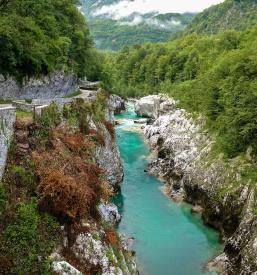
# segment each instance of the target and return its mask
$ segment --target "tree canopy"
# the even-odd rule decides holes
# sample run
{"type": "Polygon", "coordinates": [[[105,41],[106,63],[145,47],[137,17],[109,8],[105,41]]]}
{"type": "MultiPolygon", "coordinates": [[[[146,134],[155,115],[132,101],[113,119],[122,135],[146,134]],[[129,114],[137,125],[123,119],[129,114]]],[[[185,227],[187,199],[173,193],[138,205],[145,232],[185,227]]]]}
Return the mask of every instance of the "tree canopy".
{"type": "Polygon", "coordinates": [[[166,93],[179,100],[181,106],[193,113],[200,113],[205,115],[209,129],[217,136],[217,148],[231,157],[245,151],[250,145],[257,154],[257,82],[256,78],[257,72],[257,26],[245,32],[227,31],[214,36],[202,36],[195,34],[188,35],[167,43],[157,44],[148,44],[124,49],[118,53],[109,57],[105,70],[110,78],[103,83],[106,87],[123,96],[142,96],[161,92],[166,93]]]}
{"type": "Polygon", "coordinates": [[[97,59],[92,40],[84,17],[77,8],[78,0],[12,0],[8,1],[1,1],[5,8],[1,9],[0,26],[0,73],[7,75],[9,74],[21,77],[34,75],[47,74],[54,70],[60,70],[73,72],[81,76],[94,74],[93,69],[97,69],[100,63],[97,59]]]}

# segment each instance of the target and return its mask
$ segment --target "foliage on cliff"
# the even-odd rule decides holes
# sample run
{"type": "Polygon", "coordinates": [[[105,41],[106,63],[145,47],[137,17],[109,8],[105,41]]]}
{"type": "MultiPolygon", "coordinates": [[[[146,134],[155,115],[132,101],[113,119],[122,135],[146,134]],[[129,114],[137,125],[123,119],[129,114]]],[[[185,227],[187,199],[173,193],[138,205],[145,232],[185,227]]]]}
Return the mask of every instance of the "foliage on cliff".
{"type": "Polygon", "coordinates": [[[40,199],[39,204],[41,208],[59,217],[72,221],[78,221],[87,215],[93,217],[96,212],[96,207],[101,197],[102,191],[102,178],[101,180],[102,171],[94,162],[93,156],[94,150],[94,143],[82,134],[68,133],[68,128],[59,128],[54,131],[49,139],[49,146],[43,152],[40,150],[34,153],[33,159],[36,166],[36,173],[40,180],[39,189],[40,199]]]}
{"type": "Polygon", "coordinates": [[[56,1],[50,0],[12,0],[7,2],[1,9],[0,26],[0,45],[1,49],[0,56],[0,73],[5,75],[9,74],[21,77],[34,75],[47,74],[55,70],[62,70],[76,73],[80,76],[87,76],[92,79],[95,79],[100,69],[100,61],[94,48],[87,25],[83,16],[78,10],[76,6],[79,2],[78,0],[60,0],[56,1]]]}
{"type": "Polygon", "coordinates": [[[107,58],[106,70],[112,78],[105,82],[106,88],[112,88],[114,92],[120,93],[124,96],[141,96],[160,92],[167,93],[180,101],[181,106],[192,112],[203,113],[206,117],[208,126],[217,136],[217,146],[220,151],[224,151],[229,156],[234,156],[241,152],[245,152],[250,145],[253,149],[253,153],[257,153],[257,145],[256,141],[257,133],[257,94],[256,70],[257,26],[245,32],[227,31],[215,36],[199,36],[195,34],[186,36],[168,43],[154,45],[148,44],[131,48],[124,48],[119,54],[107,58]]]}
{"type": "Polygon", "coordinates": [[[60,229],[61,224],[78,229],[82,220],[90,220],[99,223],[97,206],[101,199],[108,200],[111,194],[104,179],[103,171],[95,161],[95,154],[96,146],[104,146],[104,138],[101,131],[101,127],[92,130],[88,119],[93,120],[96,125],[101,124],[105,114],[103,107],[106,103],[105,97],[99,95],[96,101],[90,104],[80,100],[75,100],[73,104],[63,109],[63,114],[54,104],[44,109],[41,117],[37,117],[34,122],[26,117],[18,118],[14,139],[10,151],[3,181],[0,185],[0,274],[52,274],[50,254],[61,244],[62,231],[60,229]],[[21,148],[21,140],[27,145],[21,148]]]}

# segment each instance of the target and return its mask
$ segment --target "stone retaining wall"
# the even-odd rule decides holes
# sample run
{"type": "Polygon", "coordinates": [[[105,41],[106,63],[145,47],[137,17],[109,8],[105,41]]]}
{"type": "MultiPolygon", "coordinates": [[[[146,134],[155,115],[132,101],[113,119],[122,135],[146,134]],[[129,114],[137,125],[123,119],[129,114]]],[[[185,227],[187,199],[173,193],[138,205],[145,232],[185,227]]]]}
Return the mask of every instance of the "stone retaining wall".
{"type": "Polygon", "coordinates": [[[12,105],[13,103],[13,107],[14,106],[18,109],[29,112],[33,112],[36,107],[41,106],[40,104],[36,105],[38,104],[32,104],[21,101],[13,101],[12,105]]]}
{"type": "Polygon", "coordinates": [[[51,103],[55,103],[57,105],[62,108],[65,104],[71,103],[74,99],[75,98],[51,98],[47,99],[34,99],[32,100],[32,104],[37,105],[50,105],[51,103]]]}
{"type": "Polygon", "coordinates": [[[13,127],[16,119],[15,108],[10,105],[0,105],[0,179],[1,181],[3,175],[7,157],[8,153],[8,149],[11,142],[12,137],[13,133],[13,127]]]}

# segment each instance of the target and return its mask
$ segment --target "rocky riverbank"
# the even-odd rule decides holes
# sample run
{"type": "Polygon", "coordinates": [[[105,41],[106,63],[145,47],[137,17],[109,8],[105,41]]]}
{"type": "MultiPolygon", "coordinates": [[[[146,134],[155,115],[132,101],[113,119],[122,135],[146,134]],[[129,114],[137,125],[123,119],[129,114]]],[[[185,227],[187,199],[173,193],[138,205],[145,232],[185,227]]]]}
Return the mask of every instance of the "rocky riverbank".
{"type": "Polygon", "coordinates": [[[172,198],[178,201],[184,200],[193,204],[193,211],[201,213],[205,223],[217,229],[225,243],[224,253],[209,264],[209,268],[226,274],[252,274],[257,271],[257,222],[256,215],[255,182],[244,176],[250,167],[251,153],[250,147],[245,156],[241,156],[233,159],[227,159],[221,154],[214,156],[211,150],[216,139],[210,136],[204,129],[204,119],[200,117],[194,120],[185,110],[177,108],[174,100],[164,96],[149,96],[139,100],[135,104],[135,110],[138,115],[149,118],[144,132],[153,150],[157,150],[158,158],[150,163],[148,172],[159,177],[165,184],[165,190],[172,198]]]}
{"type": "MultiPolygon", "coordinates": [[[[103,199],[97,208],[101,218],[101,222],[96,222],[89,220],[81,223],[78,230],[72,229],[73,240],[71,244],[68,240],[68,236],[70,229],[64,227],[63,232],[64,236],[62,246],[55,251],[51,256],[53,260],[53,269],[58,274],[65,274],[62,272],[69,272],[66,274],[82,274],[86,271],[92,274],[99,273],[107,275],[137,274],[137,268],[133,252],[127,247],[128,239],[124,236],[118,236],[112,227],[121,221],[122,216],[118,213],[117,206],[103,199]]],[[[111,95],[108,101],[109,107],[107,108],[105,118],[110,124],[102,123],[95,124],[94,121],[90,121],[90,124],[93,129],[101,133],[104,142],[96,147],[95,156],[97,162],[104,172],[105,178],[108,184],[110,192],[115,192],[120,189],[120,185],[123,179],[123,167],[118,149],[113,136],[108,125],[114,123],[113,114],[121,112],[125,103],[119,96],[111,95]]]]}

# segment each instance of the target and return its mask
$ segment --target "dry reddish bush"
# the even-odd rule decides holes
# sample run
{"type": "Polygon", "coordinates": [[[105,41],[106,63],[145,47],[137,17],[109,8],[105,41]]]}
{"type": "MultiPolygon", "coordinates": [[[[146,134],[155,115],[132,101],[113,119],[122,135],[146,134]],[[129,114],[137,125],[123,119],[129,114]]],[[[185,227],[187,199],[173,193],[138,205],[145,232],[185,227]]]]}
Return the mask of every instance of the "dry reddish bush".
{"type": "Polygon", "coordinates": [[[106,243],[111,245],[111,246],[116,248],[120,248],[120,241],[118,237],[117,232],[113,229],[109,228],[111,229],[106,229],[105,233],[106,235],[105,234],[105,239],[106,243]]]}
{"type": "MultiPolygon", "coordinates": [[[[11,259],[10,257],[6,255],[5,257],[1,256],[0,258],[0,262],[1,272],[3,272],[3,274],[10,274],[10,270],[11,270],[13,264],[11,259]]],[[[1,245],[2,247],[2,244],[1,245]]]]}
{"type": "Polygon", "coordinates": [[[103,135],[98,131],[94,129],[90,129],[89,132],[89,136],[95,138],[98,143],[103,146],[105,146],[105,140],[103,135]]]}
{"type": "Polygon", "coordinates": [[[84,216],[88,212],[90,212],[90,202],[95,196],[94,190],[92,189],[77,183],[75,179],[69,176],[63,175],[63,173],[56,171],[52,171],[48,176],[41,181],[40,186],[40,192],[41,196],[40,205],[43,209],[53,213],[54,214],[65,218],[69,218],[72,220],[78,219],[84,216]]]}
{"type": "Polygon", "coordinates": [[[108,182],[104,181],[103,180],[102,187],[103,185],[102,197],[103,201],[104,201],[108,202],[110,198],[115,196],[115,192],[111,190],[109,185],[108,182]]]}
{"type": "Polygon", "coordinates": [[[70,134],[61,129],[59,129],[51,135],[49,143],[52,144],[47,149],[38,151],[33,153],[33,158],[36,168],[36,172],[39,178],[39,184],[40,204],[41,208],[63,218],[67,218],[72,221],[77,221],[87,215],[93,216],[96,212],[96,207],[97,203],[101,197],[103,191],[102,182],[102,170],[93,161],[93,153],[94,143],[90,141],[87,137],[80,134],[70,134]]]}
{"type": "Polygon", "coordinates": [[[114,126],[110,121],[104,120],[103,123],[110,134],[113,141],[115,140],[115,130],[114,126]]]}

